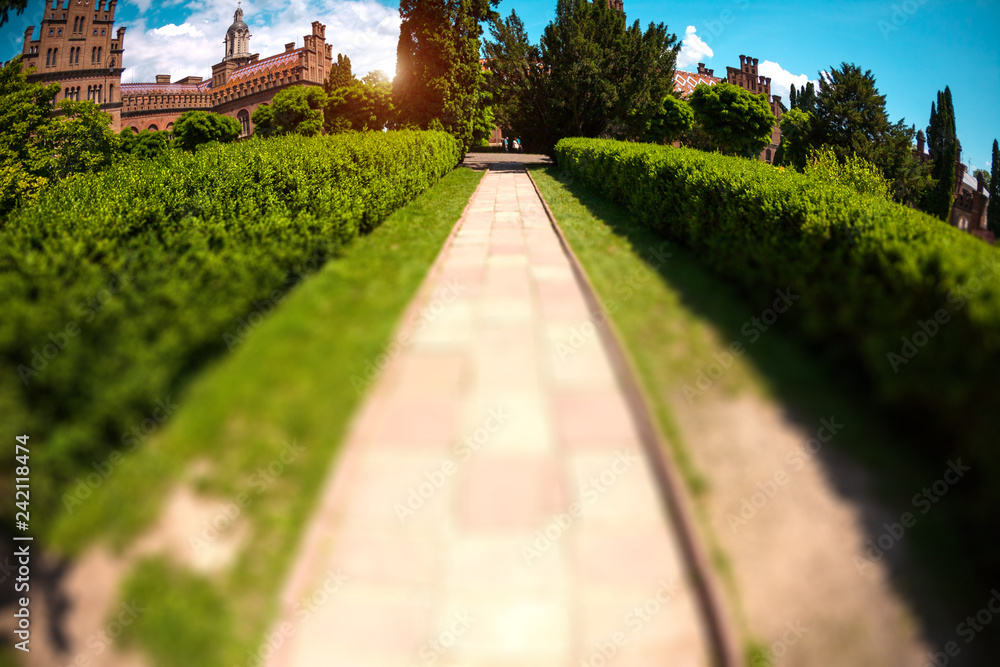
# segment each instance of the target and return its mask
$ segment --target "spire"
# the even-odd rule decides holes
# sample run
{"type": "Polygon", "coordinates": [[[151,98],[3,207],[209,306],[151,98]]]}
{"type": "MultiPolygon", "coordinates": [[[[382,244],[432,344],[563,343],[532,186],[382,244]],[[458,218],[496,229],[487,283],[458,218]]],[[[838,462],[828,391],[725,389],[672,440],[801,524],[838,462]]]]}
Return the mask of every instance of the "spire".
{"type": "Polygon", "coordinates": [[[249,39],[251,36],[249,32],[249,28],[243,20],[244,16],[240,1],[234,14],[234,22],[228,29],[225,40],[225,60],[238,60],[250,57],[249,39]]]}

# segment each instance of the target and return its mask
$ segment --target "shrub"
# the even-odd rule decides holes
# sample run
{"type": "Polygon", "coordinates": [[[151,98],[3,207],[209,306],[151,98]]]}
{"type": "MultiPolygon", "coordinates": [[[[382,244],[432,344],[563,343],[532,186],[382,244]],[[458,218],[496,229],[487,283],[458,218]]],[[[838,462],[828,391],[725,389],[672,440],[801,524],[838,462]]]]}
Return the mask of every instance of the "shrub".
{"type": "Polygon", "coordinates": [[[832,148],[825,147],[811,152],[804,173],[814,180],[847,186],[864,195],[874,195],[886,200],[891,200],[891,184],[884,176],[879,168],[870,162],[856,155],[850,155],[843,162],[839,161],[832,148]]]}
{"type": "Polygon", "coordinates": [[[34,202],[16,211],[0,231],[0,365],[0,410],[7,425],[33,437],[32,508],[52,519],[64,490],[108,462],[111,451],[139,447],[163,409],[156,411],[158,401],[168,404],[185,377],[209,359],[235,346],[301,278],[455,167],[460,156],[457,142],[445,133],[391,132],[312,138],[253,139],[194,153],[168,151],[152,161],[130,158],[98,174],[74,177],[45,189],[34,202]]]}
{"type": "Polygon", "coordinates": [[[210,112],[194,110],[186,112],[180,115],[174,125],[172,130],[176,143],[186,151],[193,151],[200,145],[212,142],[227,143],[234,141],[238,138],[242,130],[240,123],[235,118],[210,112]]]}
{"type": "MultiPolygon", "coordinates": [[[[1000,394],[996,390],[1000,369],[1000,251],[921,212],[885,200],[885,187],[861,162],[835,167],[823,158],[808,175],[779,170],[762,163],[685,149],[584,139],[567,139],[556,145],[559,164],[582,182],[625,206],[649,228],[692,248],[713,270],[733,281],[756,301],[787,287],[800,297],[783,321],[832,358],[860,370],[872,388],[873,397],[903,417],[923,436],[919,447],[935,458],[959,454],[973,461],[981,480],[1000,478],[1000,394]]],[[[994,483],[981,507],[985,514],[1000,506],[1000,484],[994,483]]]]}

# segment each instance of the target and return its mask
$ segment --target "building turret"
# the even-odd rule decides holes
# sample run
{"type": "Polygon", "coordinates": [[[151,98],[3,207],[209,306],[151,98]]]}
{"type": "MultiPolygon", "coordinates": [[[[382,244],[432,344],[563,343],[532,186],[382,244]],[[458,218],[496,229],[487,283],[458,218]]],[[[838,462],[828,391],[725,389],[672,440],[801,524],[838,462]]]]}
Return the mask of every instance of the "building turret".
{"type": "Polygon", "coordinates": [[[240,60],[250,57],[249,40],[251,36],[247,25],[243,20],[243,11],[238,2],[238,7],[234,15],[234,22],[228,29],[225,40],[225,53],[224,60],[229,61],[240,60]]]}

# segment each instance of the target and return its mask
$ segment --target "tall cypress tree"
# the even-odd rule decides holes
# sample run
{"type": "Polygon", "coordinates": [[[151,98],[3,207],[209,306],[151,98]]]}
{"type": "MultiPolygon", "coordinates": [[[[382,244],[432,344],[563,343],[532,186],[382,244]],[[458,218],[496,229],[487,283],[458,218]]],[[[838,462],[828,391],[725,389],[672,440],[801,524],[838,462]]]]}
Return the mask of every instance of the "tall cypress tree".
{"type": "Polygon", "coordinates": [[[466,152],[478,139],[488,136],[492,115],[488,107],[489,95],[485,89],[485,78],[480,61],[482,23],[498,16],[494,9],[500,0],[400,0],[401,27],[397,51],[397,68],[393,88],[393,99],[398,109],[401,123],[426,128],[444,129],[458,138],[466,152]]]}
{"type": "Polygon", "coordinates": [[[1000,237],[1000,151],[996,138],[993,143],[992,158],[992,164],[989,191],[989,201],[987,211],[988,223],[988,228],[995,236],[1000,237]]]}
{"type": "Polygon", "coordinates": [[[796,90],[794,84],[791,83],[789,93],[789,108],[792,109],[796,108],[796,90]]]}
{"type": "Polygon", "coordinates": [[[814,84],[810,80],[799,92],[797,96],[797,108],[804,112],[815,112],[816,108],[816,96],[814,84]]]}
{"type": "Polygon", "coordinates": [[[955,126],[955,119],[950,88],[946,86],[945,90],[938,92],[936,105],[932,103],[931,116],[927,130],[928,152],[933,165],[931,175],[936,183],[925,193],[922,209],[944,221],[949,221],[957,178],[955,166],[958,160],[958,145],[955,126]]]}

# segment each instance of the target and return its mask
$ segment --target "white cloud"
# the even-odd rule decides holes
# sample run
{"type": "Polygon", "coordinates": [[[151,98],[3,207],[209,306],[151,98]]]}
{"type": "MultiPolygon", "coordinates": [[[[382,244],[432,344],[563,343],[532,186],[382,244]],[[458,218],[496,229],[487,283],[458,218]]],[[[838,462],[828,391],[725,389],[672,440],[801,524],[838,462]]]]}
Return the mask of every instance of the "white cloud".
{"type": "MultiPolygon", "coordinates": [[[[789,106],[789,89],[793,83],[798,91],[810,81],[809,77],[805,74],[794,75],[790,72],[782,68],[778,63],[765,60],[758,63],[758,71],[760,75],[771,78],[771,94],[781,96],[786,107],[789,106]]],[[[818,86],[817,80],[811,80],[815,86],[818,86]]]]}
{"type": "MultiPolygon", "coordinates": [[[[333,54],[342,53],[351,58],[353,70],[359,77],[374,69],[382,69],[392,78],[394,74],[400,20],[398,10],[381,4],[375,0],[290,0],[284,3],[270,3],[263,0],[244,0],[244,20],[251,28],[251,51],[264,58],[284,52],[284,43],[293,42],[301,48],[304,35],[311,34],[311,23],[316,20],[326,25],[326,42],[333,47],[333,54]]],[[[173,80],[190,75],[211,78],[211,66],[223,58],[225,33],[232,22],[236,6],[235,0],[202,0],[188,5],[194,8],[181,25],[148,26],[144,16],[128,25],[125,42],[123,82],[151,82],[156,74],[170,74],[173,80]]],[[[142,9],[150,0],[131,0],[142,9]]]]}
{"type": "Polygon", "coordinates": [[[693,66],[700,62],[707,62],[714,54],[710,46],[701,39],[696,33],[696,27],[690,24],[686,29],[681,48],[678,54],[677,63],[677,68],[688,68],[693,66]]]}

